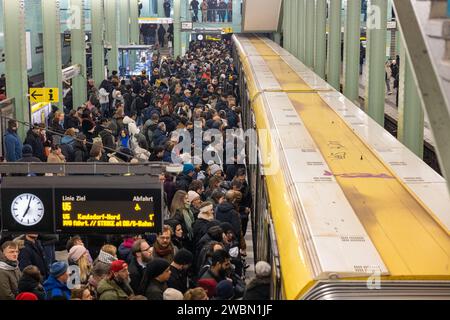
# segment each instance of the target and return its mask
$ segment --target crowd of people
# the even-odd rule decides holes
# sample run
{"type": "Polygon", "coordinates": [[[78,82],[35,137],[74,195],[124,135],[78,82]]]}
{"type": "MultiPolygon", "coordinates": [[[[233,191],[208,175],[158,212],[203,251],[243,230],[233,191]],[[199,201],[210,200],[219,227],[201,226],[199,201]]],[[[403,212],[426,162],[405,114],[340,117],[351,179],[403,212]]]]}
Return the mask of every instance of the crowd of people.
{"type": "MultiPolygon", "coordinates": [[[[201,147],[203,151],[211,147],[212,137],[205,134],[211,128],[224,135],[227,129],[241,128],[237,75],[231,52],[231,42],[191,42],[189,50],[184,56],[176,59],[154,56],[152,75],[144,73],[127,80],[118,79],[116,71],[98,87],[89,79],[87,102],[81,106],[73,108],[66,102],[64,112],[54,107],[47,124],[35,124],[29,129],[23,145],[17,133],[18,122],[10,119],[5,137],[7,162],[103,162],[118,163],[160,161],[182,163],[182,172],[178,174],[165,173],[164,188],[166,208],[163,231],[156,235],[127,235],[122,238],[111,236],[98,236],[95,241],[90,237],[72,236],[67,242],[67,261],[55,261],[55,242],[43,235],[27,234],[3,243],[0,255],[0,299],[95,299],[104,300],[127,299],[184,299],[191,300],[214,299],[269,299],[271,266],[262,260],[256,264],[256,278],[247,285],[245,279],[246,261],[246,244],[244,239],[251,210],[253,206],[242,150],[233,152],[231,163],[222,158],[214,162],[194,161],[193,150],[180,152],[176,147],[185,134],[193,136],[195,127],[205,133],[201,147]],[[72,266],[77,266],[75,275],[72,266]]],[[[71,89],[67,88],[63,96],[68,97],[71,89]]]]}

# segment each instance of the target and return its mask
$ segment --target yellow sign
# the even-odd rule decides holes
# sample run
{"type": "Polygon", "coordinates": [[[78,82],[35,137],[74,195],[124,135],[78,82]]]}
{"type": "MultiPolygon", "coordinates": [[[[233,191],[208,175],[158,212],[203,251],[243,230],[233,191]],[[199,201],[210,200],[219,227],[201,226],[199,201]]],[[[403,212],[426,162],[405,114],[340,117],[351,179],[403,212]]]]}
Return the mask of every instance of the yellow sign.
{"type": "Polygon", "coordinates": [[[36,103],[45,102],[50,103],[55,102],[59,102],[59,89],[57,88],[32,88],[29,90],[30,102],[32,103],[36,103]]]}
{"type": "Polygon", "coordinates": [[[229,27],[225,28],[223,28],[222,31],[223,33],[228,34],[233,33],[233,28],[229,27]]]}
{"type": "Polygon", "coordinates": [[[206,35],[206,40],[209,41],[222,41],[220,40],[222,39],[218,38],[208,35],[206,35]]]}

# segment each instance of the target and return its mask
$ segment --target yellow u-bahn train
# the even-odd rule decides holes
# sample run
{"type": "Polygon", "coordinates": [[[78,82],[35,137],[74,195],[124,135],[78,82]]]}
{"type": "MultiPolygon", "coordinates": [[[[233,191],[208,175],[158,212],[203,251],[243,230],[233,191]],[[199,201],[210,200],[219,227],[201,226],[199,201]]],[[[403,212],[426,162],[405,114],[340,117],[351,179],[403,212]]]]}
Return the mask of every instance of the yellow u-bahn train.
{"type": "Polygon", "coordinates": [[[273,268],[272,298],[277,299],[428,299],[450,299],[450,199],[444,179],[435,172],[366,114],[281,47],[268,39],[252,35],[233,35],[234,56],[240,75],[241,101],[244,110],[243,121],[246,129],[257,129],[258,143],[253,162],[249,161],[249,178],[255,206],[252,216],[255,259],[270,261],[273,268]]]}

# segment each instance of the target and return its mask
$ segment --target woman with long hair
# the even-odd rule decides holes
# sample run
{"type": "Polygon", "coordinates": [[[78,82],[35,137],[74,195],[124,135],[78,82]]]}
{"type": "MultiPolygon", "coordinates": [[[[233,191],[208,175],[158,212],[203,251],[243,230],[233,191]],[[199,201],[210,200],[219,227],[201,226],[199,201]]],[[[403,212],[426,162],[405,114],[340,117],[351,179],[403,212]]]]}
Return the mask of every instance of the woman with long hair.
{"type": "Polygon", "coordinates": [[[69,264],[76,265],[79,267],[80,280],[81,284],[87,284],[90,276],[92,267],[92,263],[90,262],[87,249],[81,245],[75,245],[70,249],[68,257],[69,264]]]}
{"type": "Polygon", "coordinates": [[[187,192],[182,190],[178,190],[175,194],[172,201],[171,208],[170,212],[171,212],[170,218],[178,220],[182,225],[186,235],[188,241],[191,242],[193,238],[193,234],[192,225],[194,222],[194,216],[190,208],[190,204],[187,192]]]}

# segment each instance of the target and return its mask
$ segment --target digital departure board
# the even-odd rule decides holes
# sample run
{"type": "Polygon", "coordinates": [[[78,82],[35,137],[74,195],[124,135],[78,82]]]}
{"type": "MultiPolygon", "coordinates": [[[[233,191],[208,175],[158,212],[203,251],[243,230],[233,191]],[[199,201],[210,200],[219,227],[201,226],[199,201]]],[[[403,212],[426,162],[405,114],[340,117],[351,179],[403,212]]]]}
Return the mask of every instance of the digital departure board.
{"type": "Polygon", "coordinates": [[[1,206],[1,229],[5,232],[34,232],[68,234],[132,234],[155,233],[162,232],[162,185],[158,177],[140,176],[85,176],[43,177],[4,177],[0,186],[1,206]]]}
{"type": "Polygon", "coordinates": [[[161,203],[161,194],[160,190],[136,190],[112,189],[107,192],[97,189],[59,189],[55,191],[55,201],[56,231],[63,233],[90,233],[95,230],[104,233],[130,233],[159,232],[161,229],[161,210],[160,205],[154,205],[161,203]]]}

